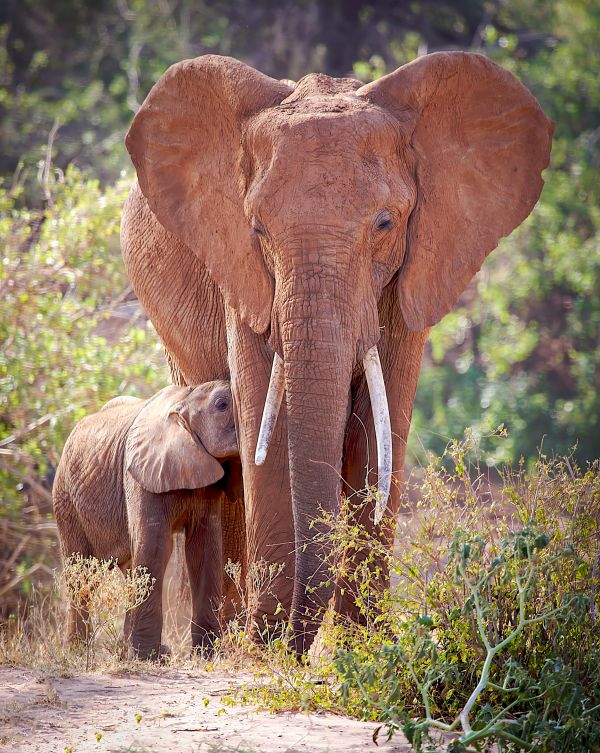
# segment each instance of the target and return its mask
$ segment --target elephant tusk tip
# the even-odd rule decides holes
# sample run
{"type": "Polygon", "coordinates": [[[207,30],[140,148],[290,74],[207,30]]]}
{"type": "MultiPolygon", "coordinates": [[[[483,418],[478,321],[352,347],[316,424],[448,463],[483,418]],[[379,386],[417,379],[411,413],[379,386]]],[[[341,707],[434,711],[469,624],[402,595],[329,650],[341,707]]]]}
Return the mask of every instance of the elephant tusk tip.
{"type": "Polygon", "coordinates": [[[266,457],[266,452],[265,450],[261,448],[262,449],[257,449],[255,455],[255,465],[260,466],[264,464],[266,457]]]}
{"type": "Polygon", "coordinates": [[[389,499],[389,484],[384,484],[384,488],[379,488],[375,501],[375,507],[373,519],[376,525],[380,524],[386,512],[389,499]]]}

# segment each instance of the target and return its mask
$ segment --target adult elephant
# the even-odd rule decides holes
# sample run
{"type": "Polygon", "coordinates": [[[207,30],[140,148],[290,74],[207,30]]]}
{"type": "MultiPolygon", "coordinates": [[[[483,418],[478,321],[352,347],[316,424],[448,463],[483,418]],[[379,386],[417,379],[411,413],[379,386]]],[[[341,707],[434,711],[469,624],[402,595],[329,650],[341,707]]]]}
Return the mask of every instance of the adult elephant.
{"type": "MultiPolygon", "coordinates": [[[[243,470],[248,562],[262,557],[287,564],[271,595],[262,596],[257,616],[272,614],[277,600],[290,609],[297,653],[307,651],[317,627],[316,610],[332,596],[311,522],[321,508],[336,514],[343,481],[350,490],[365,487],[365,467],[380,490],[379,515],[386,503],[391,470],[401,474],[423,348],[429,329],[449,311],[490,250],[531,212],[543,185],[540,173],[548,165],[552,126],[529,91],[512,75],[481,55],[450,51],[425,56],[370,84],[312,73],[296,84],[274,80],[231,58],[209,55],[175,64],[156,83],[135,118],[125,140],[139,177],[125,208],[122,235],[123,252],[131,282],[165,344],[175,379],[189,384],[231,376],[243,470]]],[[[230,525],[239,550],[243,520],[230,525]]],[[[398,510],[398,490],[392,487],[388,510],[398,510]]],[[[361,518],[372,519],[373,502],[366,502],[361,518]]]]}

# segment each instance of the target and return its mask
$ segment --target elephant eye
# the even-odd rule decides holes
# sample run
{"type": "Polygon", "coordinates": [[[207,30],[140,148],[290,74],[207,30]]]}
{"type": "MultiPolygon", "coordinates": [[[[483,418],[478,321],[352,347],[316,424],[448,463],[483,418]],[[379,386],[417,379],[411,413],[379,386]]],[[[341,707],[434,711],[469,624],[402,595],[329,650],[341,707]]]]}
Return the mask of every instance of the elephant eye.
{"type": "Polygon", "coordinates": [[[228,407],[228,403],[225,399],[221,398],[215,402],[215,408],[220,412],[224,412],[228,407]]]}
{"type": "Polygon", "coordinates": [[[378,231],[385,231],[390,229],[393,227],[392,216],[389,210],[383,210],[379,212],[375,219],[375,229],[378,231]]]}

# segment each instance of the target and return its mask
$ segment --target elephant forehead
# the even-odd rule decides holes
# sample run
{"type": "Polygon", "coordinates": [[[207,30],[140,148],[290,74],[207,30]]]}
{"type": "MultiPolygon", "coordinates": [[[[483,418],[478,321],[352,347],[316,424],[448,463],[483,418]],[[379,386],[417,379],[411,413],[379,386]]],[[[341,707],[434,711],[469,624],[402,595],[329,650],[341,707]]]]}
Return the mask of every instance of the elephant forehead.
{"type": "Polygon", "coordinates": [[[352,95],[342,95],[334,97],[317,96],[278,106],[262,112],[249,122],[244,143],[257,159],[271,159],[274,154],[283,153],[293,156],[297,152],[342,150],[354,153],[380,153],[398,148],[402,135],[396,120],[382,109],[360,100],[352,95]]]}
{"type": "Polygon", "coordinates": [[[362,86],[362,83],[354,79],[344,78],[333,78],[325,74],[319,73],[311,73],[299,80],[294,89],[291,95],[284,100],[286,104],[318,94],[322,94],[330,96],[342,93],[355,91],[362,86]]]}
{"type": "MultiPolygon", "coordinates": [[[[349,111],[336,113],[308,110],[304,107],[292,114],[272,108],[273,117],[256,119],[249,137],[252,164],[247,197],[250,210],[267,220],[267,215],[279,215],[281,209],[287,215],[286,222],[291,221],[290,212],[301,215],[309,211],[314,221],[333,213],[343,215],[375,211],[385,204],[391,195],[402,197],[405,192],[397,183],[401,172],[402,136],[397,123],[386,113],[377,108],[360,106],[349,111]]],[[[304,100],[303,105],[310,104],[310,100],[304,100]]]]}

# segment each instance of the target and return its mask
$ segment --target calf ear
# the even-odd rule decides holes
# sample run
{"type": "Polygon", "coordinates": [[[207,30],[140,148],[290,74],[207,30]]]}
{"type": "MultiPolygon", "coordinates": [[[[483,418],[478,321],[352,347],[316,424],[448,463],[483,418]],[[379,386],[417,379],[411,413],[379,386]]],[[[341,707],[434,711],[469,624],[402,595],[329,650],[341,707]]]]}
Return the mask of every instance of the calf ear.
{"type": "Polygon", "coordinates": [[[393,113],[404,131],[411,135],[410,142],[416,157],[417,202],[409,220],[407,235],[407,258],[398,277],[399,304],[408,327],[413,330],[421,330],[438,322],[453,306],[486,257],[497,245],[500,238],[507,235],[529,215],[543,188],[541,172],[549,163],[553,124],[544,114],[535,98],[514,76],[482,55],[462,52],[429,54],[358,90],[356,94],[393,113]]]}
{"type": "Polygon", "coordinates": [[[146,490],[158,494],[179,489],[195,489],[209,486],[223,477],[224,473],[222,465],[206,451],[177,411],[177,404],[190,394],[192,388],[171,386],[164,389],[148,402],[137,416],[128,433],[126,448],[125,466],[134,479],[146,490]]]}

